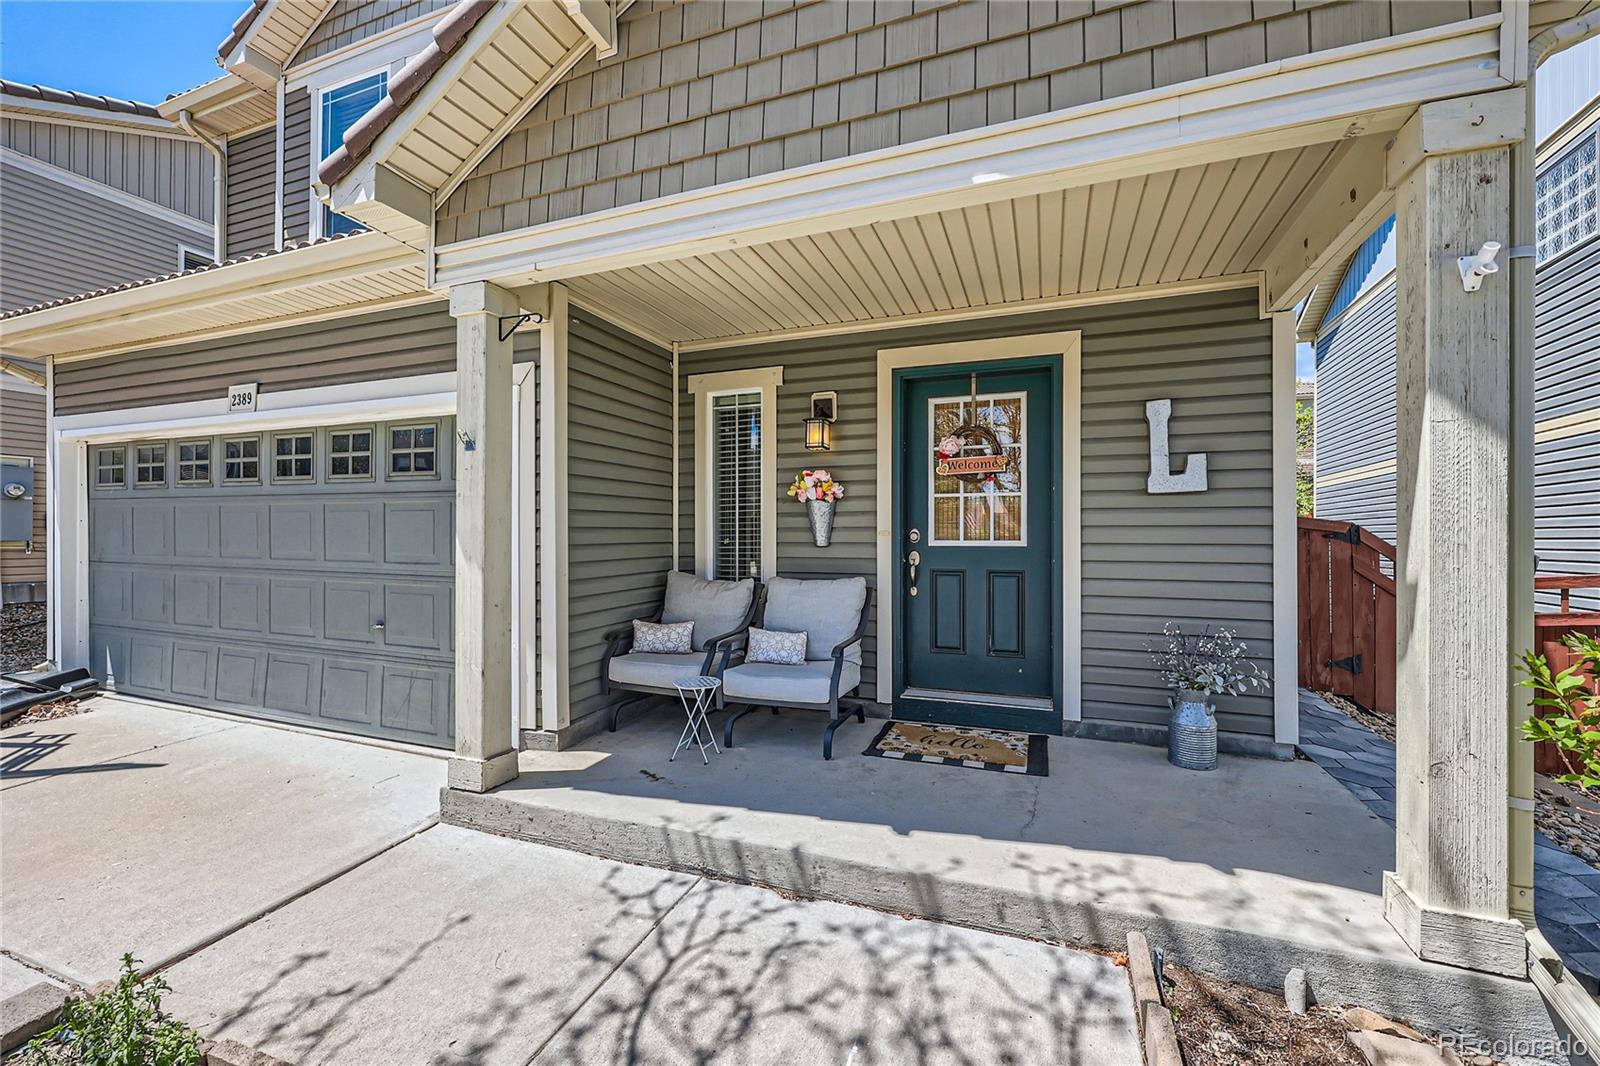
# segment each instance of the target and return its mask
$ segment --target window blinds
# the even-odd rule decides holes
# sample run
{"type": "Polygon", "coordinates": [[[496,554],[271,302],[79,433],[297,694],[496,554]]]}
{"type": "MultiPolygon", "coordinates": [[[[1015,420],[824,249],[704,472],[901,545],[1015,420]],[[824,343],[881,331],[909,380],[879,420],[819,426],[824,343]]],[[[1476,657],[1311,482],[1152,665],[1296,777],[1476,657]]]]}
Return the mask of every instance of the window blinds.
{"type": "Polygon", "coordinates": [[[714,397],[713,406],[713,502],[714,578],[738,580],[759,572],[761,533],[760,503],[761,393],[751,392],[714,397]]]}

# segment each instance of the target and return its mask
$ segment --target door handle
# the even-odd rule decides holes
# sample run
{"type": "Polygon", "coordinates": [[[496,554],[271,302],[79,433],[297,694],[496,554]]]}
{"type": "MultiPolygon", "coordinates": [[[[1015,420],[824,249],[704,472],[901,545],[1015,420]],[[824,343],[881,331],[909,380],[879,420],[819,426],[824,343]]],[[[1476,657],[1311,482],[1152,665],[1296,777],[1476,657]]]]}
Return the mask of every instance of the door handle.
{"type": "Polygon", "coordinates": [[[913,549],[907,558],[909,566],[909,583],[908,594],[914,598],[917,594],[917,570],[922,560],[919,551],[913,549]]]}
{"type": "Polygon", "coordinates": [[[382,631],[385,629],[385,625],[384,621],[380,619],[372,624],[371,628],[375,631],[382,631]]]}

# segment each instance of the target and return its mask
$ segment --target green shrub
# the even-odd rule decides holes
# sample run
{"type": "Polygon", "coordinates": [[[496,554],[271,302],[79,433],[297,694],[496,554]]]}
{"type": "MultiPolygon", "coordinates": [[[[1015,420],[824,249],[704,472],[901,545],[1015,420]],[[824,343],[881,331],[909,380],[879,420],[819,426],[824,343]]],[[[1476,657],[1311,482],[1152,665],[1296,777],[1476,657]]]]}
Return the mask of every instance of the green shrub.
{"type": "Polygon", "coordinates": [[[132,956],[125,953],[117,985],[89,998],[68,998],[59,1024],[28,1043],[23,1059],[27,1066],[200,1066],[202,1060],[198,1034],[169,1016],[161,1009],[161,993],[170,989],[158,975],[140,980],[132,956]]]}
{"type": "Polygon", "coordinates": [[[1595,679],[1600,676],[1600,639],[1581,633],[1568,633],[1562,642],[1576,655],[1574,663],[1558,673],[1553,672],[1544,657],[1530,651],[1523,653],[1521,667],[1528,677],[1518,683],[1533,690],[1536,713],[1522,724],[1523,737],[1530,742],[1548,741],[1555,746],[1566,770],[1554,779],[1588,789],[1600,788],[1600,699],[1596,696],[1595,679]]]}

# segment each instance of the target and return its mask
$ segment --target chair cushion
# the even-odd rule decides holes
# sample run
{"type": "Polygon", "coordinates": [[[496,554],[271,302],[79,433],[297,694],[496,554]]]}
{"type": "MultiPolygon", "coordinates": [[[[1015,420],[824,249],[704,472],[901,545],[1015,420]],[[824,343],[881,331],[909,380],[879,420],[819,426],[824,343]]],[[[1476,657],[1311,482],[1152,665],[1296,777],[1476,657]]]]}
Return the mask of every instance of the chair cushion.
{"type": "Polygon", "coordinates": [[[635,652],[625,655],[613,657],[609,663],[610,680],[614,683],[671,690],[677,681],[702,674],[703,654],[679,654],[635,652]]]}
{"type": "Polygon", "coordinates": [[[633,631],[633,650],[638,652],[653,653],[686,654],[692,651],[692,635],[696,624],[691,621],[668,623],[655,623],[635,619],[632,623],[633,631]]]}
{"type": "Polygon", "coordinates": [[[707,640],[724,634],[736,628],[744,619],[749,610],[754,593],[755,581],[748,578],[738,581],[708,580],[693,574],[673,571],[668,573],[662,617],[664,623],[691,621],[695,623],[693,648],[698,651],[705,650],[707,640]]]}
{"type": "MultiPolygon", "coordinates": [[[[774,577],[768,585],[768,597],[762,624],[765,628],[792,632],[805,631],[808,636],[806,659],[811,660],[828,660],[834,647],[854,634],[867,593],[866,581],[861,577],[807,580],[774,577]]],[[[845,653],[849,661],[860,662],[861,646],[857,643],[845,653]]]]}
{"type": "Polygon", "coordinates": [[[799,665],[804,663],[807,646],[807,635],[802,632],[789,633],[755,627],[749,629],[745,661],[751,663],[769,663],[787,665],[799,665]]]}
{"type": "MultiPolygon", "coordinates": [[[[809,661],[796,666],[761,663],[745,663],[727,670],[723,676],[723,687],[726,697],[740,702],[783,705],[826,705],[829,701],[833,663],[830,659],[823,661],[809,661]]],[[[838,695],[845,696],[860,685],[861,671],[859,664],[847,660],[843,665],[838,695]]]]}

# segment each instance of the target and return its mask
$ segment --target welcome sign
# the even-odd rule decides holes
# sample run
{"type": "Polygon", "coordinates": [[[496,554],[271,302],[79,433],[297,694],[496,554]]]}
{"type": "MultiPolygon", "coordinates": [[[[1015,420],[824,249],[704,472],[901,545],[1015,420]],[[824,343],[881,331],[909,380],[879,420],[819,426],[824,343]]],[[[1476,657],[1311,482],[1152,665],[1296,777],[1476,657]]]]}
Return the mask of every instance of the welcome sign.
{"type": "Polygon", "coordinates": [[[1009,461],[1005,455],[973,455],[938,459],[935,470],[941,476],[979,475],[998,474],[1006,471],[1009,461]]]}

